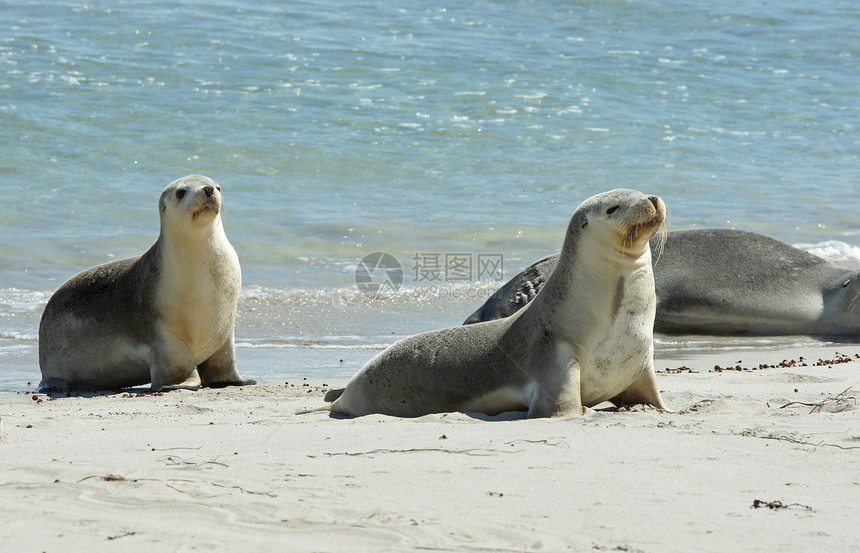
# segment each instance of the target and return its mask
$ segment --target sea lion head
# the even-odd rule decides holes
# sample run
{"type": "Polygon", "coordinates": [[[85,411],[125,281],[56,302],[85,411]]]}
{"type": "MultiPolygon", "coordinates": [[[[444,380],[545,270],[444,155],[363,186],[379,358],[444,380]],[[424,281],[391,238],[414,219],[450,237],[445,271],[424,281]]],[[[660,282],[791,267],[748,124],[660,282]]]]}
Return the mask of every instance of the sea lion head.
{"type": "Polygon", "coordinates": [[[163,225],[167,223],[172,224],[203,226],[211,224],[216,220],[223,210],[223,202],[220,185],[210,178],[200,175],[192,174],[176,180],[169,184],[162,193],[159,200],[159,210],[163,225]]]}
{"type": "Polygon", "coordinates": [[[593,196],[581,204],[574,214],[568,233],[585,234],[596,234],[604,239],[608,246],[619,252],[632,257],[640,257],[648,248],[650,239],[660,231],[661,235],[660,246],[664,243],[668,225],[668,212],[664,203],[659,197],[627,189],[617,189],[593,196]]]}

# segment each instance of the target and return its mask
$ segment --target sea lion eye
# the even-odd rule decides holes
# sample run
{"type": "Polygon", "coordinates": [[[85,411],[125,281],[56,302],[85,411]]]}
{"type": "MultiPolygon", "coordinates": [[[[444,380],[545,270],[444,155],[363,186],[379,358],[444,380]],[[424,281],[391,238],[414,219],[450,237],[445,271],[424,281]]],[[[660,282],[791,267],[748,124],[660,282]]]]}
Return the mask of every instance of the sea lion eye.
{"type": "Polygon", "coordinates": [[[186,194],[186,190],[184,189],[180,189],[176,191],[175,195],[178,200],[182,200],[185,196],[186,194]]]}
{"type": "Polygon", "coordinates": [[[606,211],[607,215],[610,215],[616,211],[621,206],[617,205],[610,208],[606,211]]]}

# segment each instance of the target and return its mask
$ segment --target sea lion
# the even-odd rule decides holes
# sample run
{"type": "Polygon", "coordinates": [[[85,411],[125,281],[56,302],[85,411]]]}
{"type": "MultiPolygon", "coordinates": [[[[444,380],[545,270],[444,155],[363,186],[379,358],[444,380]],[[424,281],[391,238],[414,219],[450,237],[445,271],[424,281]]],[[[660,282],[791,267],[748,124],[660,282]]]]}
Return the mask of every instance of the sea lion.
{"type": "Polygon", "coordinates": [[[40,391],[68,391],[72,389],[116,389],[150,383],[153,391],[181,384],[197,370],[202,386],[248,385],[254,382],[242,379],[237,371],[234,341],[234,330],[241,279],[239,260],[223,229],[221,187],[212,179],[199,175],[189,175],[173,182],[164,189],[159,199],[160,235],[150,249],[139,257],[111,262],[87,270],[71,278],[53,294],[42,315],[39,332],[39,360],[42,376],[40,391]]]}
{"type": "MultiPolygon", "coordinates": [[[[807,335],[860,336],[860,271],[839,267],[817,256],[761,234],[731,229],[669,231],[662,254],[653,260],[657,302],[655,330],[662,333],[727,335],[732,334],[765,335],[803,334],[807,335]]],[[[534,298],[556,266],[558,254],[540,260],[507,282],[463,324],[468,324],[511,316],[534,298]]]]}
{"type": "Polygon", "coordinates": [[[376,413],[410,417],[449,411],[479,412],[492,415],[511,410],[528,410],[529,417],[582,415],[584,406],[592,406],[608,400],[618,405],[644,403],[666,409],[656,384],[652,358],[655,299],[649,239],[668,222],[663,200],[631,190],[614,190],[587,199],[572,215],[557,268],[533,301],[510,318],[422,333],[399,341],[369,361],[343,389],[330,391],[325,397],[330,411],[355,416],[376,413]]]}

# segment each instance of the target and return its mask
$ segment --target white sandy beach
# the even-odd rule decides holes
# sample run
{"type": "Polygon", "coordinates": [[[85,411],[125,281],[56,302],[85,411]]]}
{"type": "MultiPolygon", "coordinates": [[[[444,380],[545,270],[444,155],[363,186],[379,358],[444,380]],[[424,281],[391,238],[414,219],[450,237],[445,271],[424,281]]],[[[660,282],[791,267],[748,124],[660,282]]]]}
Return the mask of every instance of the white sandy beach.
{"type": "Polygon", "coordinates": [[[657,359],[662,396],[676,412],[666,413],[647,408],[619,411],[601,406],[580,418],[523,420],[518,413],[492,419],[452,413],[405,420],[380,415],[341,420],[320,412],[297,416],[296,411],[321,405],[323,386],[345,382],[284,382],[229,389],[61,398],[26,394],[0,397],[0,534],[5,552],[132,551],[585,551],[700,552],[753,551],[860,551],[857,507],[860,495],[860,345],[737,354],[701,355],[691,359],[657,359]],[[808,366],[757,369],[803,356],[808,366]],[[820,359],[835,360],[837,351],[853,361],[812,367],[820,359]],[[753,370],[713,372],[714,366],[736,366],[753,370]]]}

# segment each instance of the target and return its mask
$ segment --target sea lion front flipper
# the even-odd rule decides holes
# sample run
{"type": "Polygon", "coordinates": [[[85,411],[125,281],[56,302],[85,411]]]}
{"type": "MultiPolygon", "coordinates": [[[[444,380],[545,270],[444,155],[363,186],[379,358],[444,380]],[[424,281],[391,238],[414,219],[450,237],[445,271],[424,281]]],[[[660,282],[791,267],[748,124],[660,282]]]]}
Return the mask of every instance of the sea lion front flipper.
{"type": "Polygon", "coordinates": [[[664,411],[673,412],[664,403],[657,384],[656,375],[653,366],[653,362],[650,362],[637,379],[623,392],[610,399],[611,402],[617,406],[622,406],[640,404],[646,404],[654,406],[664,411]]]}
{"type": "Polygon", "coordinates": [[[222,347],[211,356],[200,364],[197,368],[200,375],[202,386],[207,387],[220,388],[233,385],[251,385],[257,382],[253,380],[246,380],[241,377],[237,369],[234,334],[231,334],[229,338],[222,347]]]}
{"type": "Polygon", "coordinates": [[[553,371],[549,374],[555,374],[557,379],[563,379],[563,382],[534,382],[529,393],[528,409],[528,418],[551,417],[582,416],[584,412],[581,397],[581,365],[574,357],[563,367],[559,367],[557,371],[553,371]]]}

